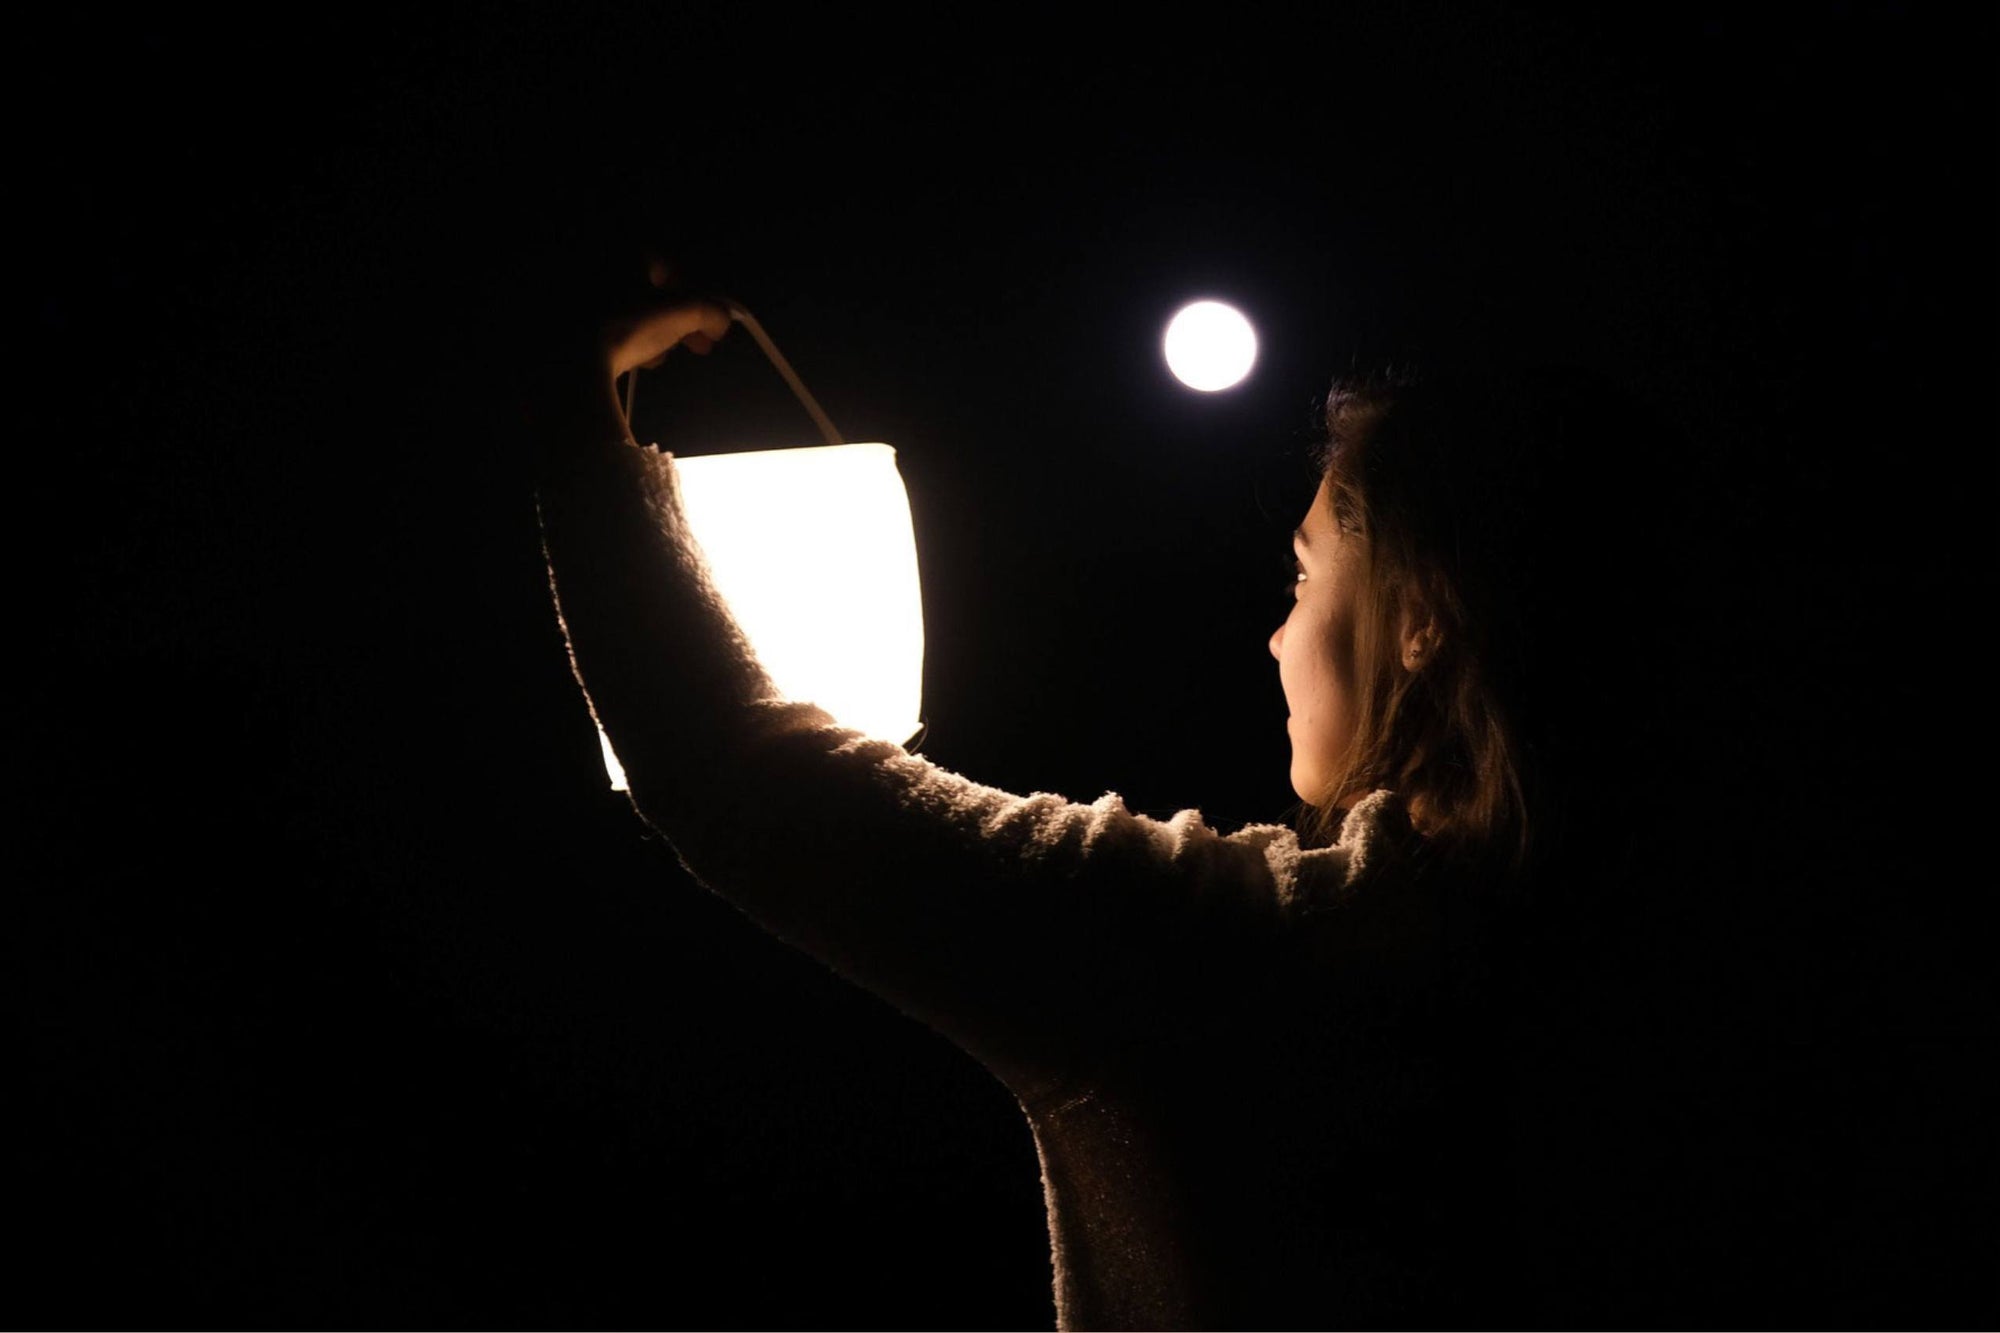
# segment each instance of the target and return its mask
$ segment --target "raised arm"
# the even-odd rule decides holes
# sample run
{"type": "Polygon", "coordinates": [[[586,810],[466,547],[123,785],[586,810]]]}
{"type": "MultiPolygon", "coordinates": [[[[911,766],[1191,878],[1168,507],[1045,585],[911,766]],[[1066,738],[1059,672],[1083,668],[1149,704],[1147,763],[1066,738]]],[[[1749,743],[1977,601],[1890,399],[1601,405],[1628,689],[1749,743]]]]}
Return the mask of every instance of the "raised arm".
{"type": "Polygon", "coordinates": [[[1336,897],[1369,854],[1362,842],[1302,854],[1290,831],[1264,825],[1223,837],[1188,811],[1167,822],[1130,814],[1114,795],[1087,806],[1044,795],[1019,797],[965,780],[899,748],[840,729],[818,708],[780,701],[711,588],[683,529],[670,460],[630,442],[611,389],[616,374],[683,344],[702,350],[728,328],[721,308],[697,303],[665,308],[610,340],[595,382],[551,428],[539,495],[546,553],[574,668],[624,767],[637,811],[669,840],[694,875],[778,935],[957,1040],[1017,1086],[1107,1047],[1107,1039],[1157,1029],[1173,1010],[1241,971],[1269,965],[1286,945],[1306,892],[1336,897]]]}

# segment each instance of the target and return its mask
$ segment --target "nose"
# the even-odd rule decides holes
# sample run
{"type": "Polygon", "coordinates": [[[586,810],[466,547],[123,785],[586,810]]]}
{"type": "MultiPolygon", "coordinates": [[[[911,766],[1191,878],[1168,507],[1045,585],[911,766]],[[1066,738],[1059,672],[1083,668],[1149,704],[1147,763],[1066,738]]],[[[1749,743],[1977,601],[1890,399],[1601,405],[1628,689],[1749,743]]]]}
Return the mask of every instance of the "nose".
{"type": "Polygon", "coordinates": [[[1268,646],[1271,654],[1275,659],[1281,659],[1285,632],[1285,623],[1281,622],[1270,638],[1268,646]]]}

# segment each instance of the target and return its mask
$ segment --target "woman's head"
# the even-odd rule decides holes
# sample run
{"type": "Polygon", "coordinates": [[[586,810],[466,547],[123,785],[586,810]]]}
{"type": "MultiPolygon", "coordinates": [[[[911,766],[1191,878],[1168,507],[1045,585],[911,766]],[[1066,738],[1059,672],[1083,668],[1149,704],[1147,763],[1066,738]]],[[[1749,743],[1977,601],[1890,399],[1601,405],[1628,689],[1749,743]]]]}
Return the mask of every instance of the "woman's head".
{"type": "Polygon", "coordinates": [[[1657,424],[1631,400],[1594,378],[1573,373],[1488,373],[1425,376],[1395,373],[1344,379],[1327,399],[1318,488],[1294,539],[1299,577],[1288,618],[1271,640],[1290,712],[1293,784],[1320,835],[1331,833],[1348,804],[1383,786],[1403,794],[1417,827],[1439,852],[1522,865],[1586,761],[1583,739],[1626,723],[1638,702],[1618,692],[1639,656],[1632,634],[1648,561],[1634,557],[1662,534],[1639,516],[1648,506],[1640,464],[1658,442],[1657,424]]]}

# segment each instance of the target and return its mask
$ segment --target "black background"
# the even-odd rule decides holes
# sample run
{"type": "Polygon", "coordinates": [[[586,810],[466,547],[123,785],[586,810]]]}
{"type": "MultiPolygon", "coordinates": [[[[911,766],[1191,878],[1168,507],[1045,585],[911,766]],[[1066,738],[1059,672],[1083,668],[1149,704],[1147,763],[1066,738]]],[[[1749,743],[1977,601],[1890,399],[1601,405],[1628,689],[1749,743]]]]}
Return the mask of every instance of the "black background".
{"type": "MultiPolygon", "coordinates": [[[[926,562],[928,755],[989,784],[1203,811],[1220,826],[1289,815],[1281,702],[1269,656],[1318,395],[1336,369],[1490,343],[1616,373],[1684,425],[1685,455],[1631,460],[1712,516],[1710,640],[1728,743],[1685,782],[1687,839],[1728,828],[1642,948],[1675,963],[1652,1008],[1668,1069],[1630,1091],[1668,1099],[1622,1154],[1660,1257],[1599,1280],[1586,1253],[1553,1323],[1973,1326],[1993,1320],[1992,1002],[1979,845],[1989,789],[1995,161],[1991,23],[1908,6],[1618,7],[1615,19],[1535,6],[1419,3],[1270,23],[1238,12],[1128,18],[1098,36],[1080,12],[721,13],[310,10],[254,22],[60,20],[23,46],[15,201],[29,331],[16,350],[15,745],[10,1186],[14,1320],[51,1325],[1043,1327],[1052,1317],[1034,1146],[1006,1091],[945,1041],[772,941],[693,884],[610,791],[550,613],[517,441],[521,378],[653,249],[756,312],[848,437],[897,445],[926,562]],[[1232,298],[1260,325],[1264,355],[1244,389],[1208,398],[1175,387],[1154,350],[1166,314],[1197,294],[1232,298]]],[[[636,427],[679,451],[812,441],[807,423],[745,337],[645,379],[636,427]]]]}

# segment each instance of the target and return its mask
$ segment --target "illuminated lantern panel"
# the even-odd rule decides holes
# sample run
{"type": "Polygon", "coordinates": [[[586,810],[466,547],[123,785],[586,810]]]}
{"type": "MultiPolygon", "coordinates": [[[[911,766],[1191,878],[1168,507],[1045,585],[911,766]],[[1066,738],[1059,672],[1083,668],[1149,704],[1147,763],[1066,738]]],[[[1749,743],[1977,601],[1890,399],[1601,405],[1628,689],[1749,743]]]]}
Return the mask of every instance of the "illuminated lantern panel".
{"type": "Polygon", "coordinates": [[[1214,392],[1233,387],[1248,375],[1258,351],[1256,334],[1247,318],[1235,308],[1219,301],[1203,300],[1184,306],[1170,321],[1163,339],[1163,352],[1170,370],[1185,386],[1204,392],[1214,392]]]}
{"type": "MultiPolygon", "coordinates": [[[[776,687],[790,700],[819,704],[845,726],[902,745],[920,729],[924,640],[919,573],[910,506],[890,445],[869,443],[673,459],[687,520],[717,589],[776,687]]],[[[603,750],[614,788],[626,788],[608,739],[603,750]]]]}

